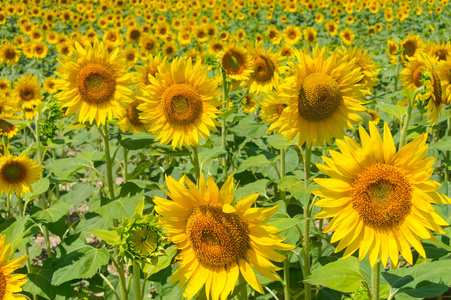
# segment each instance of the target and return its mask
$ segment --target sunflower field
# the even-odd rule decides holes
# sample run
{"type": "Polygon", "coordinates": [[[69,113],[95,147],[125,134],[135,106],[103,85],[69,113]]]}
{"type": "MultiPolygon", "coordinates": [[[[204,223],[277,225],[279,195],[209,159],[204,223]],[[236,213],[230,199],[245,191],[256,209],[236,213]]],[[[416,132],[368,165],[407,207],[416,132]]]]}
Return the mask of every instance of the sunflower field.
{"type": "Polygon", "coordinates": [[[25,299],[103,299],[132,300],[153,299],[364,300],[451,299],[451,26],[451,5],[445,0],[0,0],[0,300],[25,299]]]}

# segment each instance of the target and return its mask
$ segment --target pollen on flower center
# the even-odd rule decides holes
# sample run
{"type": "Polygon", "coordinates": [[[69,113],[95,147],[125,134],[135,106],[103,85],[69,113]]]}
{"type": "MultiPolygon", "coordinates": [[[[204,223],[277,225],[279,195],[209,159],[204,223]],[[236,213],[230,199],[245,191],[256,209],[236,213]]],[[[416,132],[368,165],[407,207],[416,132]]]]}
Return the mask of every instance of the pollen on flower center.
{"type": "Polygon", "coordinates": [[[111,100],[116,90],[116,84],[117,86],[116,78],[112,72],[105,67],[99,64],[87,64],[81,71],[77,79],[77,86],[83,100],[90,103],[100,103],[111,100]]]}
{"type": "Polygon", "coordinates": [[[23,181],[26,176],[26,169],[21,163],[13,161],[13,162],[6,163],[2,168],[1,173],[3,180],[7,181],[10,183],[14,183],[23,181]]]}
{"type": "Polygon", "coordinates": [[[329,118],[336,112],[343,100],[341,91],[336,81],[331,76],[321,73],[313,73],[306,77],[303,82],[298,96],[298,112],[300,116],[309,121],[318,122],[329,118]]]}
{"type": "Polygon", "coordinates": [[[265,82],[270,81],[273,77],[275,71],[275,67],[273,62],[266,56],[265,55],[261,55],[255,59],[254,64],[254,73],[252,73],[253,78],[257,81],[260,82],[265,82]]]}
{"type": "Polygon", "coordinates": [[[179,124],[188,124],[192,123],[201,116],[203,109],[203,105],[201,97],[197,90],[189,84],[172,84],[165,92],[162,97],[162,101],[164,105],[164,112],[167,119],[170,123],[179,124]]]}
{"type": "Polygon", "coordinates": [[[201,262],[207,265],[215,267],[219,266],[223,267],[236,262],[245,255],[249,247],[250,240],[248,227],[246,223],[242,221],[236,213],[224,213],[221,208],[208,205],[203,205],[194,208],[187,222],[187,232],[193,248],[196,255],[201,262]]]}
{"type": "Polygon", "coordinates": [[[365,169],[354,182],[351,196],[353,208],[357,211],[364,222],[373,227],[389,227],[404,220],[411,210],[412,189],[411,185],[403,173],[396,167],[380,163],[376,163],[365,169]]]}

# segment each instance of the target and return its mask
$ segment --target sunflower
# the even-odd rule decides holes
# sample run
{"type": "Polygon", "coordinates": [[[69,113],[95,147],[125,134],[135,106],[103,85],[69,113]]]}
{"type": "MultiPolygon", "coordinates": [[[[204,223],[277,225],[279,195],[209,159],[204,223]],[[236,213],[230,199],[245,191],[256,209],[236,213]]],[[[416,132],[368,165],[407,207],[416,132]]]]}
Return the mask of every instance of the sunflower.
{"type": "Polygon", "coordinates": [[[313,27],[306,27],[303,32],[304,36],[305,39],[308,44],[312,46],[316,44],[317,40],[317,30],[313,27]]]}
{"type": "Polygon", "coordinates": [[[228,77],[234,80],[241,81],[248,80],[250,76],[253,72],[252,68],[252,64],[246,49],[235,44],[230,44],[226,46],[220,57],[221,66],[225,72],[228,77]]]}
{"type": "Polygon", "coordinates": [[[436,43],[429,41],[427,46],[426,49],[432,56],[437,56],[439,61],[446,60],[447,57],[451,55],[451,42],[449,41],[445,43],[443,40],[442,43],[436,43]]]}
{"type": "Polygon", "coordinates": [[[160,215],[160,221],[167,230],[169,238],[181,251],[178,257],[179,267],[171,277],[170,284],[179,281],[180,288],[185,287],[183,297],[193,298],[204,285],[207,297],[214,300],[225,299],[233,292],[240,273],[253,289],[263,294],[263,289],[256,275],[256,271],[271,280],[282,281],[275,271],[282,269],[274,265],[271,261],[282,262],[286,257],[274,250],[290,250],[294,246],[282,243],[284,239],[276,235],[278,229],[265,223],[277,211],[278,206],[265,209],[251,206],[258,199],[258,194],[252,194],[238,201],[236,205],[232,206],[234,195],[233,175],[229,177],[220,190],[212,178],[208,177],[207,182],[201,174],[198,187],[185,176],[180,182],[170,177],[165,177],[168,188],[167,194],[171,201],[157,197],[153,200],[156,204],[155,209],[160,215]]]}
{"type": "Polygon", "coordinates": [[[291,45],[283,43],[279,48],[279,54],[288,61],[288,60],[292,59],[292,58],[294,54],[293,48],[291,45]]]}
{"type": "Polygon", "coordinates": [[[441,87],[443,95],[443,97],[442,102],[448,106],[451,102],[451,55],[448,55],[446,60],[444,60],[440,61],[437,67],[437,72],[439,76],[441,83],[441,87]]]}
{"type": "Polygon", "coordinates": [[[321,145],[332,142],[332,137],[339,138],[343,137],[345,133],[344,126],[353,129],[353,125],[362,119],[356,112],[366,110],[362,105],[364,88],[363,84],[358,84],[364,76],[359,69],[354,67],[354,60],[340,59],[336,51],[327,58],[327,52],[325,47],[316,46],[311,57],[308,48],[303,51],[294,50],[298,63],[289,63],[294,76],[285,79],[285,83],[281,87],[280,97],[287,99],[287,105],[278,121],[273,124],[273,128],[290,140],[299,134],[299,145],[308,144],[321,145]]]}
{"type": "Polygon", "coordinates": [[[130,66],[126,63],[124,56],[119,54],[119,49],[117,48],[109,55],[108,50],[104,43],[96,41],[92,47],[88,42],[84,50],[77,42],[72,50],[74,57],[66,57],[57,60],[62,64],[57,67],[58,71],[54,73],[62,79],[56,80],[56,88],[61,91],[55,95],[62,104],[62,108],[67,108],[66,114],[71,115],[79,111],[76,120],[82,123],[88,121],[92,124],[95,120],[98,125],[105,124],[106,119],[111,120],[113,117],[113,113],[118,106],[118,103],[127,99],[133,93],[127,86],[131,85],[132,73],[127,73],[130,66]]]}
{"type": "Polygon", "coordinates": [[[365,76],[359,81],[359,84],[363,84],[367,94],[370,94],[379,79],[378,80],[377,76],[380,71],[380,68],[377,63],[371,60],[372,53],[369,54],[369,49],[363,51],[363,47],[356,46],[347,48],[343,47],[338,50],[339,57],[347,57],[349,61],[355,59],[355,68],[360,68],[360,73],[365,76]]]}
{"type": "Polygon", "coordinates": [[[325,25],[326,29],[328,32],[330,36],[334,36],[338,34],[339,26],[336,22],[332,21],[328,21],[325,25]]]}
{"type": "Polygon", "coordinates": [[[5,64],[12,65],[16,64],[19,60],[21,55],[21,51],[15,47],[15,46],[8,43],[0,47],[0,62],[5,64]]]}
{"type": "Polygon", "coordinates": [[[140,40],[140,49],[147,53],[151,53],[153,54],[157,52],[159,48],[159,41],[152,35],[144,35],[146,36],[142,36],[140,40]]]}
{"type": "Polygon", "coordinates": [[[167,43],[165,44],[164,44],[161,50],[164,55],[169,59],[175,57],[177,54],[177,47],[175,43],[167,43]]]}
{"type": "Polygon", "coordinates": [[[343,257],[351,256],[358,248],[360,261],[369,252],[370,262],[373,266],[379,256],[385,267],[389,256],[393,266],[397,266],[399,251],[409,264],[414,264],[409,243],[413,246],[421,256],[426,257],[424,249],[418,237],[436,241],[430,230],[445,233],[441,227],[448,225],[435,211],[431,203],[451,203],[451,199],[435,191],[440,188],[440,184],[429,179],[433,171],[434,158],[425,158],[428,147],[426,143],[427,134],[422,135],[402,148],[397,152],[388,126],[385,122],[382,140],[375,124],[369,122],[370,136],[361,126],[359,130],[362,147],[350,138],[345,137],[345,141],[336,140],[341,153],[330,150],[332,158],[323,157],[326,164],[317,164],[318,168],[332,178],[314,179],[323,187],[312,192],[323,199],[314,204],[326,208],[314,217],[319,218],[333,218],[324,230],[325,233],[334,231],[331,243],[341,240],[334,251],[338,252],[347,247],[343,257]]]}
{"type": "Polygon", "coordinates": [[[342,40],[343,43],[347,45],[351,45],[354,41],[355,39],[355,35],[351,28],[346,27],[340,34],[340,36],[342,40]]]}
{"type": "Polygon", "coordinates": [[[188,148],[199,143],[199,135],[206,140],[210,134],[210,130],[215,130],[219,124],[215,120],[219,112],[217,108],[220,104],[217,99],[220,94],[217,80],[207,78],[207,69],[201,66],[200,60],[193,66],[191,59],[175,58],[172,63],[165,61],[159,66],[155,77],[149,76],[150,83],[147,87],[143,97],[137,97],[144,102],[137,108],[143,112],[141,119],[150,125],[150,131],[157,134],[157,139],[161,139],[161,144],[167,144],[172,141],[173,148],[181,148],[184,143],[188,148]]]}
{"type": "Polygon", "coordinates": [[[402,54],[401,56],[403,64],[417,54],[423,50],[423,42],[420,37],[419,35],[415,35],[414,33],[410,33],[405,39],[401,41],[401,46],[402,54]]]}
{"type": "Polygon", "coordinates": [[[42,174],[42,165],[38,165],[23,154],[17,157],[9,156],[0,156],[0,193],[5,192],[10,195],[14,192],[21,198],[23,192],[32,191],[31,183],[38,181],[42,174]]]}
{"type": "Polygon", "coordinates": [[[399,45],[392,39],[391,40],[387,40],[387,44],[386,51],[388,55],[390,58],[390,62],[394,64],[398,64],[397,63],[398,58],[397,57],[399,49],[399,45]]]}
{"type": "Polygon", "coordinates": [[[442,93],[441,82],[438,74],[436,69],[436,65],[438,61],[436,56],[432,57],[426,54],[422,54],[424,63],[424,70],[421,75],[422,84],[424,88],[419,98],[424,101],[428,101],[425,107],[426,110],[425,115],[428,115],[428,122],[434,125],[439,117],[441,113],[442,107],[442,93]]]}
{"type": "Polygon", "coordinates": [[[380,117],[379,112],[378,114],[377,110],[368,109],[367,113],[371,116],[372,119],[369,121],[372,122],[376,125],[379,123],[381,118],[380,117]]]}
{"type": "Polygon", "coordinates": [[[273,123],[274,123],[279,119],[287,105],[286,99],[278,97],[280,92],[276,91],[272,92],[270,97],[266,97],[261,101],[260,106],[261,104],[261,109],[260,113],[263,123],[270,124],[269,132],[274,131],[271,127],[273,123]]]}
{"type": "Polygon", "coordinates": [[[243,97],[241,104],[244,113],[249,114],[255,111],[258,106],[258,103],[253,95],[248,93],[247,95],[243,97]]]}
{"type": "Polygon", "coordinates": [[[0,78],[0,92],[10,90],[11,86],[11,82],[8,79],[4,78],[0,78]]]}
{"type": "Polygon", "coordinates": [[[45,79],[43,84],[44,88],[49,94],[53,94],[57,92],[57,89],[55,87],[55,82],[56,78],[54,76],[50,76],[45,79]]]}
{"type": "Polygon", "coordinates": [[[22,256],[11,260],[7,262],[11,254],[11,243],[5,245],[6,236],[2,235],[0,239],[0,299],[6,299],[4,300],[15,299],[28,299],[20,295],[16,294],[22,290],[21,286],[25,284],[27,280],[26,278],[26,274],[12,274],[14,271],[23,267],[22,265],[28,258],[28,256],[22,256]]]}
{"type": "Polygon", "coordinates": [[[126,37],[127,41],[134,44],[139,43],[140,39],[142,35],[141,29],[138,27],[132,27],[128,29],[126,37]]]}
{"type": "Polygon", "coordinates": [[[29,74],[24,76],[20,78],[14,83],[14,87],[12,95],[13,98],[19,108],[29,108],[34,107],[40,104],[43,97],[42,94],[42,90],[41,86],[38,82],[38,78],[33,75],[29,74]]]}
{"type": "Polygon", "coordinates": [[[44,42],[40,42],[36,43],[33,43],[32,46],[32,50],[34,58],[36,58],[41,59],[46,57],[48,52],[48,47],[46,43],[44,42]]]}
{"type": "Polygon", "coordinates": [[[265,52],[261,43],[251,48],[250,53],[253,70],[253,72],[249,78],[245,83],[249,88],[249,93],[259,94],[260,92],[269,93],[279,84],[280,79],[280,75],[284,73],[287,67],[280,65],[284,59],[278,52],[272,53],[272,47],[265,52]]]}
{"type": "Polygon", "coordinates": [[[155,77],[155,75],[158,71],[158,67],[164,63],[167,59],[166,57],[162,57],[161,54],[155,55],[157,56],[148,55],[145,60],[143,66],[136,65],[135,68],[137,72],[135,73],[134,74],[134,80],[136,84],[142,84],[146,86],[151,84],[149,78],[149,76],[155,77]]]}
{"type": "Polygon", "coordinates": [[[300,28],[293,25],[288,25],[283,31],[283,37],[285,42],[291,45],[297,44],[302,37],[302,34],[300,28]]]}
{"type": "Polygon", "coordinates": [[[17,126],[7,121],[9,119],[18,119],[15,115],[7,113],[0,113],[0,136],[6,136],[7,138],[11,138],[17,134],[18,130],[17,126]]]}
{"type": "Polygon", "coordinates": [[[409,88],[414,90],[422,86],[421,77],[422,72],[425,68],[424,61],[424,55],[417,55],[417,56],[410,58],[408,62],[405,64],[405,68],[400,72],[400,79],[404,84],[404,88],[409,88]]]}

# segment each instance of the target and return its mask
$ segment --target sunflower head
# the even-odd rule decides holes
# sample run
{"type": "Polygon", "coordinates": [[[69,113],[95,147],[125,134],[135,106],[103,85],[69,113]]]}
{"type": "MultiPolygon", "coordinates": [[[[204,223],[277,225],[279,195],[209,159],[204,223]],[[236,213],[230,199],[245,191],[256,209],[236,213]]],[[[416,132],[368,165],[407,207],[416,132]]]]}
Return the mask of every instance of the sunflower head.
{"type": "Polygon", "coordinates": [[[0,191],[1,193],[5,192],[10,195],[15,192],[20,198],[23,192],[32,191],[31,184],[38,181],[42,174],[42,165],[38,165],[30,159],[24,155],[16,157],[10,156],[4,156],[0,157],[0,191]]]}
{"type": "Polygon", "coordinates": [[[169,237],[181,251],[178,257],[178,262],[180,266],[171,278],[170,283],[178,281],[181,288],[185,286],[184,297],[193,298],[204,284],[207,297],[211,296],[213,300],[224,299],[233,291],[240,272],[250,285],[259,292],[263,292],[261,285],[251,265],[260,273],[272,280],[281,280],[274,272],[279,269],[268,260],[283,261],[285,257],[273,250],[290,250],[293,246],[281,243],[284,239],[277,236],[277,229],[264,223],[277,211],[277,206],[268,209],[251,207],[259,195],[254,194],[241,199],[235,206],[231,205],[234,197],[233,176],[229,177],[220,190],[210,176],[207,180],[201,174],[198,187],[186,177],[178,182],[170,177],[166,178],[170,200],[159,198],[153,199],[156,204],[155,210],[161,215],[160,219],[163,226],[167,228],[169,237]],[[219,278],[224,278],[229,284],[220,284],[219,278]]]}
{"type": "Polygon", "coordinates": [[[62,108],[67,107],[66,114],[71,115],[78,111],[77,120],[81,122],[89,121],[91,124],[95,121],[99,125],[113,118],[113,112],[118,107],[118,102],[123,101],[129,97],[131,90],[126,86],[131,85],[132,74],[127,72],[130,66],[127,62],[123,54],[119,54],[119,49],[116,48],[110,55],[105,44],[96,40],[93,47],[89,42],[84,49],[78,42],[71,50],[74,54],[73,58],[66,56],[58,61],[61,63],[56,74],[62,79],[56,80],[56,88],[61,91],[55,95],[62,104],[62,108]]]}
{"type": "Polygon", "coordinates": [[[246,49],[233,44],[226,47],[220,56],[220,60],[221,66],[225,72],[228,77],[234,80],[247,80],[253,71],[251,67],[251,62],[246,49]]]}
{"type": "Polygon", "coordinates": [[[323,157],[325,164],[317,164],[318,168],[332,178],[314,179],[322,187],[312,193],[323,198],[314,204],[325,209],[317,214],[315,218],[332,218],[323,232],[334,232],[330,243],[340,241],[334,251],[338,252],[346,248],[344,257],[348,257],[358,249],[360,261],[369,252],[371,266],[379,256],[385,267],[389,256],[393,265],[397,266],[399,253],[411,264],[413,259],[409,244],[413,246],[421,256],[427,257],[418,237],[435,240],[430,230],[445,233],[441,227],[448,225],[434,210],[430,203],[451,203],[451,199],[436,192],[441,185],[429,179],[435,158],[425,158],[427,151],[426,134],[407,144],[397,152],[387,123],[384,124],[383,139],[373,122],[369,122],[369,135],[361,126],[359,130],[362,146],[346,136],[345,141],[337,140],[337,144],[341,152],[330,151],[332,158],[323,157]]]}
{"type": "Polygon", "coordinates": [[[437,61],[438,63],[437,57],[432,57],[426,54],[422,54],[423,58],[424,69],[421,75],[421,80],[423,88],[422,93],[420,99],[427,102],[425,115],[428,115],[428,122],[434,124],[437,122],[438,118],[441,114],[442,107],[442,103],[444,103],[443,97],[441,80],[438,74],[436,67],[437,61]]]}

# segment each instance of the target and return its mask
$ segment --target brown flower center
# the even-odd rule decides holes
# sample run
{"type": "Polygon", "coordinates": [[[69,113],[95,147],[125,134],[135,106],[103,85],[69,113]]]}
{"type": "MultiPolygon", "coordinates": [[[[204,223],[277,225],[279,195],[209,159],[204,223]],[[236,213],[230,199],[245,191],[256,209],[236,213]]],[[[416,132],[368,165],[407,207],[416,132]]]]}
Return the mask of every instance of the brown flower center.
{"type": "Polygon", "coordinates": [[[139,118],[139,114],[142,112],[136,108],[142,102],[140,101],[134,101],[134,102],[130,104],[130,106],[127,110],[127,116],[129,120],[132,125],[139,126],[143,124],[139,118]]]}
{"type": "Polygon", "coordinates": [[[109,100],[114,96],[116,89],[116,78],[113,73],[104,66],[99,64],[87,64],[82,70],[79,75],[77,79],[77,85],[83,101],[91,103],[102,103],[109,100]]]}
{"type": "Polygon", "coordinates": [[[222,267],[236,263],[240,259],[244,257],[249,247],[250,240],[248,227],[246,223],[242,221],[236,213],[224,213],[221,207],[216,207],[208,205],[203,205],[194,208],[187,222],[187,234],[197,257],[201,263],[205,264],[212,267],[222,267]]]}
{"type": "Polygon", "coordinates": [[[222,65],[227,74],[232,75],[241,74],[243,71],[245,67],[245,60],[246,60],[245,56],[241,53],[232,49],[231,49],[225,53],[222,58],[222,65]]]}
{"type": "Polygon", "coordinates": [[[3,300],[6,293],[6,289],[7,283],[6,279],[1,269],[0,270],[0,300],[3,300]]]}
{"type": "Polygon", "coordinates": [[[373,227],[390,227],[404,220],[409,213],[411,208],[412,188],[409,182],[403,173],[396,167],[389,165],[379,163],[375,163],[363,171],[353,183],[353,189],[351,195],[353,208],[357,211],[364,222],[373,227]]]}
{"type": "Polygon", "coordinates": [[[24,165],[17,161],[12,161],[3,165],[0,172],[1,174],[2,180],[7,182],[11,184],[18,183],[22,182],[25,178],[27,174],[27,170],[24,165]]]}
{"type": "Polygon", "coordinates": [[[408,56],[413,56],[415,54],[416,50],[416,43],[415,45],[414,41],[407,41],[402,45],[403,49],[403,55],[408,56]]]}
{"type": "Polygon", "coordinates": [[[321,73],[313,73],[306,77],[303,82],[298,96],[298,112],[301,117],[309,121],[316,122],[322,121],[331,117],[338,109],[343,100],[342,94],[338,84],[331,76],[321,73]]]}
{"type": "Polygon", "coordinates": [[[19,92],[20,97],[22,100],[23,101],[28,101],[32,100],[35,96],[35,92],[33,88],[29,87],[23,87],[19,92]]]}
{"type": "Polygon", "coordinates": [[[421,77],[421,73],[424,69],[424,66],[419,66],[413,71],[412,75],[413,83],[415,84],[416,88],[418,88],[422,86],[421,77]]]}
{"type": "Polygon", "coordinates": [[[274,64],[270,58],[268,56],[264,55],[260,55],[255,59],[254,64],[254,73],[252,73],[253,78],[257,81],[263,83],[270,81],[273,77],[274,76],[275,68],[274,64]]]}
{"type": "Polygon", "coordinates": [[[15,125],[12,124],[2,119],[0,119],[0,134],[4,134],[3,135],[7,134],[15,129],[15,125]]]}
{"type": "Polygon", "coordinates": [[[167,119],[170,123],[177,124],[190,124],[200,117],[203,111],[203,105],[201,97],[197,90],[192,86],[188,84],[174,84],[169,87],[162,96],[162,101],[164,104],[164,112],[167,119]]]}
{"type": "Polygon", "coordinates": [[[15,58],[16,57],[16,53],[14,49],[10,48],[7,48],[4,53],[5,58],[9,60],[11,60],[15,58]]]}

